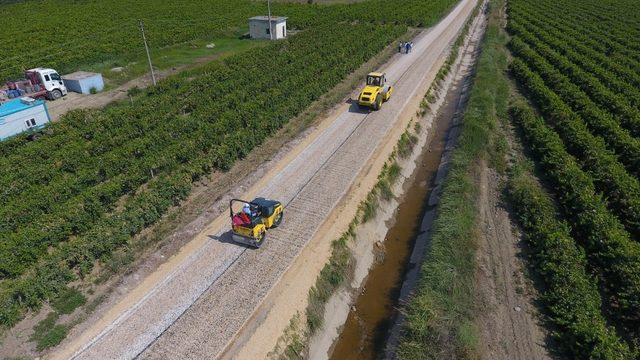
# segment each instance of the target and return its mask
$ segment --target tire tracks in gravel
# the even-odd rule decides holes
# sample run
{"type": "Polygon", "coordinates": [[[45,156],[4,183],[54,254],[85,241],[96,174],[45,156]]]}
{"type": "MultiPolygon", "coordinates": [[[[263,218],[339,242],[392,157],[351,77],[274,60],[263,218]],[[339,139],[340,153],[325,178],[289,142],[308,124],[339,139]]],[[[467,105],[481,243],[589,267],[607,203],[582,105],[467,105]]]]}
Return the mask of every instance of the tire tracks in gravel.
{"type": "Polygon", "coordinates": [[[249,250],[231,242],[224,215],[212,223],[198,238],[205,237],[203,245],[192,252],[180,264],[98,334],[75,351],[73,358],[208,358],[220,354],[246,322],[256,308],[282,276],[299,253],[347,191],[381,141],[396,122],[399,114],[413,95],[424,75],[452,41],[475,5],[475,0],[462,0],[446,18],[429,31],[419,36],[412,54],[395,57],[386,70],[389,79],[395,79],[396,89],[394,96],[380,111],[373,113],[359,112],[353,105],[347,112],[343,113],[258,193],[285,202],[288,210],[282,226],[269,232],[267,241],[259,251],[249,250]]]}

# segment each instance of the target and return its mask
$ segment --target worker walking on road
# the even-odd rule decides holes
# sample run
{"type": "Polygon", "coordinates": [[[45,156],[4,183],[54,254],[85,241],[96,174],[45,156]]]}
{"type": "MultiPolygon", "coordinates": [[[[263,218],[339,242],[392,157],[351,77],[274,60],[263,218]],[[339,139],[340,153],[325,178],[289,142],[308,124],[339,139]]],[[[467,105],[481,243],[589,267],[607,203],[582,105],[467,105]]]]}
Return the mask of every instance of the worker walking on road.
{"type": "Polygon", "coordinates": [[[410,48],[410,43],[408,42],[406,43],[405,44],[405,53],[409,54],[411,49],[410,48]]]}
{"type": "Polygon", "coordinates": [[[405,45],[403,41],[400,41],[398,48],[398,53],[402,53],[403,46],[404,48],[405,46],[405,45]]]}

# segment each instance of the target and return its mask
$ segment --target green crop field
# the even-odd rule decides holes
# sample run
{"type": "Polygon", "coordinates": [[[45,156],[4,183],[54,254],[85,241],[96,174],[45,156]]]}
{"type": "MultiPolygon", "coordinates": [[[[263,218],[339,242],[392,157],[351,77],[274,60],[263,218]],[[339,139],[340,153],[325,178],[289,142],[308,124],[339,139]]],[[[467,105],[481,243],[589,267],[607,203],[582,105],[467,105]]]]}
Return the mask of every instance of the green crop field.
{"type": "MultiPolygon", "coordinates": [[[[72,112],[44,130],[35,142],[23,136],[0,143],[0,168],[13,170],[0,174],[0,323],[6,326],[14,325],[28,309],[38,309],[44,300],[54,298],[68,283],[89,273],[97,261],[108,259],[114,250],[127,245],[135,235],[159,220],[170,207],[177,205],[188,195],[194,182],[212,171],[225,171],[345,77],[407,31],[407,26],[431,25],[455,4],[453,0],[404,0],[401,6],[380,0],[325,6],[290,4],[275,4],[274,13],[290,16],[290,25],[304,30],[287,40],[271,43],[167,79],[135,96],[134,102],[118,104],[102,110],[72,112]]],[[[160,1],[138,1],[134,7],[119,1],[69,2],[55,1],[29,2],[0,7],[1,16],[9,14],[22,20],[4,27],[3,32],[16,32],[11,41],[0,44],[6,76],[16,68],[35,65],[26,54],[52,47],[63,55],[50,62],[37,64],[71,71],[81,64],[100,62],[115,56],[127,57],[139,50],[140,40],[135,28],[135,19],[140,17],[146,20],[152,47],[196,39],[205,35],[226,33],[244,25],[250,15],[264,13],[264,3],[229,0],[193,1],[179,8],[160,1]],[[77,42],[80,50],[74,52],[53,44],[69,41],[77,42]],[[43,31],[26,44],[28,34],[38,29],[43,31]]]]}
{"type": "MultiPolygon", "coordinates": [[[[144,50],[138,20],[144,20],[146,34],[152,51],[174,45],[201,39],[210,39],[222,37],[237,37],[248,32],[248,17],[267,14],[266,2],[247,0],[200,0],[176,3],[148,0],[135,1],[133,7],[131,2],[115,0],[69,2],[65,0],[29,1],[8,5],[0,5],[0,17],[11,21],[4,21],[0,33],[4,37],[0,44],[0,80],[6,80],[20,75],[24,69],[35,67],[52,67],[63,73],[75,71],[84,68],[92,69],[96,63],[110,62],[123,65],[134,60],[144,60],[144,50]]],[[[392,22],[418,26],[429,23],[438,18],[449,8],[451,2],[431,1],[427,2],[406,0],[391,4],[378,0],[370,0],[359,4],[314,5],[289,3],[276,3],[272,5],[273,15],[289,16],[288,27],[294,29],[305,29],[322,23],[352,20],[376,21],[381,23],[392,22]]]]}
{"type": "Polygon", "coordinates": [[[507,46],[515,58],[509,68],[520,89],[540,115],[527,106],[520,105],[512,108],[511,115],[542,174],[553,190],[565,225],[544,226],[555,216],[553,208],[542,195],[531,198],[530,194],[543,194],[520,182],[513,182],[512,196],[525,230],[534,233],[537,245],[542,252],[537,255],[537,263],[550,285],[545,295],[564,344],[574,356],[584,358],[632,358],[629,348],[637,350],[640,343],[640,168],[640,45],[640,12],[635,1],[610,1],[544,0],[533,3],[522,0],[511,0],[508,4],[508,31],[512,36],[507,46]],[[567,285],[579,278],[581,283],[570,289],[567,285]],[[574,291],[582,296],[567,297],[567,291],[574,291]],[[607,327],[605,317],[614,327],[607,327]],[[560,233],[563,238],[562,243],[557,240],[560,233]]]}
{"type": "MultiPolygon", "coordinates": [[[[452,157],[450,171],[444,183],[439,209],[415,294],[405,309],[406,321],[397,356],[404,359],[447,358],[481,358],[493,355],[495,350],[482,341],[513,350],[508,343],[517,339],[528,339],[527,330],[516,329],[513,339],[480,333],[491,329],[479,323],[480,312],[488,311],[493,316],[501,313],[484,305],[487,298],[504,299],[502,294],[482,295],[482,271],[497,271],[479,258],[486,255],[494,262],[503,257],[485,249],[483,226],[494,225],[481,217],[479,204],[473,202],[481,191],[478,178],[482,161],[505,165],[501,175],[507,208],[523,232],[517,245],[527,261],[535,290],[530,296],[542,314],[541,325],[549,338],[543,347],[553,356],[581,359],[637,359],[640,351],[640,89],[640,10],[636,1],[626,0],[494,0],[489,3],[489,22],[458,145],[452,157]]],[[[501,166],[488,165],[501,174],[501,166]]],[[[501,278],[494,273],[490,279],[501,278]]]]}

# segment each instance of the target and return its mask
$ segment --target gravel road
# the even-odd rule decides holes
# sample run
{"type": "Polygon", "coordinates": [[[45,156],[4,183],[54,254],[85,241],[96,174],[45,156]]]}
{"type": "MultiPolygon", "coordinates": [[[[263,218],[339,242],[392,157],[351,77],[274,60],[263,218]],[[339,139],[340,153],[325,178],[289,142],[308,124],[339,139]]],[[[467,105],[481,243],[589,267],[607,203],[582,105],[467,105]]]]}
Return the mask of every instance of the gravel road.
{"type": "Polygon", "coordinates": [[[393,97],[377,112],[360,111],[353,105],[342,114],[280,172],[258,191],[259,195],[280,200],[286,204],[285,217],[280,228],[269,231],[266,243],[258,250],[248,249],[231,242],[227,214],[217,219],[194,240],[200,244],[169,271],[152,286],[135,292],[140,294],[137,300],[120,313],[107,313],[104,319],[87,332],[93,335],[75,348],[65,349],[56,356],[63,358],[94,359],[128,359],[136,357],[150,359],[212,358],[220,354],[248,320],[270,290],[279,280],[331,211],[343,197],[378,146],[399,119],[399,115],[417,91],[420,83],[452,42],[476,4],[476,0],[462,0],[452,12],[436,26],[414,39],[414,53],[395,56],[386,67],[387,77],[396,87],[393,97]]]}

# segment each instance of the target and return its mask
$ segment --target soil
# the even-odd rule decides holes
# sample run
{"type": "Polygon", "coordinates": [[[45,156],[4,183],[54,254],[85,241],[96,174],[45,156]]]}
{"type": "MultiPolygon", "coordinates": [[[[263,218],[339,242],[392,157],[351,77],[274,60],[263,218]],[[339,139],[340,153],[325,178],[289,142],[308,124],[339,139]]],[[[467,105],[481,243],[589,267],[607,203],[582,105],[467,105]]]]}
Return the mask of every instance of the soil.
{"type": "MultiPolygon", "coordinates": [[[[346,200],[331,215],[315,237],[296,261],[295,265],[291,268],[257,311],[252,319],[238,337],[235,343],[225,354],[225,358],[263,358],[273,349],[287,326],[291,318],[304,313],[307,303],[308,290],[315,282],[317,275],[329,256],[329,243],[344,231],[353,217],[360,201],[366,195],[373,184],[380,168],[395,145],[398,137],[404,130],[406,125],[397,125],[384,150],[380,155],[374,155],[377,159],[373,166],[367,165],[368,170],[349,191],[346,200]],[[315,245],[324,250],[316,252],[315,245]]],[[[310,358],[319,358],[328,357],[327,353],[348,313],[351,294],[342,294],[338,293],[326,306],[325,329],[327,336],[314,340],[317,344],[312,346],[310,358]]],[[[380,228],[379,223],[367,223],[362,232],[369,234],[366,241],[355,243],[363,245],[361,249],[354,249],[360,262],[356,267],[353,287],[357,287],[358,278],[364,279],[372,262],[371,250],[376,239],[382,241],[390,223],[385,225],[383,220],[380,228]],[[360,266],[363,270],[357,271],[360,266]]],[[[447,53],[442,53],[434,65],[430,69],[426,77],[427,81],[422,85],[416,97],[411,99],[411,105],[406,107],[400,117],[407,121],[415,114],[419,103],[438,70],[447,57],[447,53]]],[[[389,218],[396,209],[390,202],[389,218]]],[[[466,3],[466,10],[469,10],[473,3],[466,3]]],[[[455,32],[447,34],[448,39],[452,39],[455,32]]],[[[379,212],[386,212],[387,204],[379,212]]],[[[423,124],[423,131],[428,131],[428,127],[423,124]]],[[[413,168],[407,167],[410,175],[413,168]]]]}
{"type": "MultiPolygon", "coordinates": [[[[114,89],[94,94],[81,94],[73,92],[69,92],[66,96],[58,100],[47,102],[47,105],[51,121],[56,121],[69,111],[77,109],[95,109],[104,107],[112,102],[126,100],[128,97],[128,91],[135,87],[143,89],[151,85],[152,81],[150,74],[133,79],[121,85],[114,89]]],[[[154,74],[157,82],[169,76],[214,60],[220,57],[221,53],[195,59],[191,64],[179,66],[164,70],[155,70],[154,74]]]]}
{"type": "MultiPolygon", "coordinates": [[[[411,179],[406,182],[407,194],[397,207],[397,212],[389,222],[394,222],[384,237],[384,250],[379,252],[382,259],[371,268],[367,275],[366,283],[359,289],[357,297],[331,354],[331,359],[369,359],[382,358],[385,351],[389,351],[387,339],[395,339],[394,334],[398,326],[397,317],[401,294],[406,293],[408,282],[403,284],[403,279],[407,270],[416,268],[413,261],[416,256],[414,245],[428,230],[421,221],[427,210],[438,206],[429,202],[430,198],[434,196],[439,183],[437,179],[442,178],[441,172],[446,170],[446,160],[445,149],[449,150],[455,142],[460,115],[464,110],[468,93],[468,88],[484,30],[485,18],[481,13],[474,20],[450,72],[441,85],[435,95],[437,99],[431,108],[430,123],[427,132],[428,137],[426,147],[420,153],[411,179]]],[[[416,249],[422,248],[422,244],[417,244],[416,249]]]]}
{"type": "MultiPolygon", "coordinates": [[[[222,215],[211,222],[175,255],[133,287],[123,289],[123,295],[116,305],[104,311],[102,319],[98,319],[70,344],[66,342],[65,352],[57,353],[61,357],[68,357],[74,353],[83,357],[94,357],[106,354],[117,357],[134,357],[144,350],[144,358],[176,358],[188,354],[194,357],[219,354],[246,328],[259,306],[313,237],[350,188],[359,187],[357,175],[380,171],[366,159],[387,157],[377,145],[397,140],[387,137],[399,131],[394,126],[403,115],[410,119],[411,112],[401,115],[408,104],[415,96],[419,83],[440,58],[440,54],[462,24],[459,16],[455,15],[439,26],[440,33],[429,32],[416,41],[415,54],[398,57],[387,70],[388,78],[399,80],[394,97],[377,113],[361,113],[350,106],[342,107],[341,114],[311,136],[312,140],[306,139],[250,188],[240,188],[235,191],[249,197],[255,194],[262,194],[283,200],[289,207],[283,226],[270,232],[269,239],[259,251],[248,250],[226,240],[228,216],[222,215]]],[[[469,11],[473,1],[465,0],[457,11],[469,11]]]]}
{"type": "MultiPolygon", "coordinates": [[[[415,236],[419,229],[419,223],[427,195],[432,189],[432,180],[438,168],[440,156],[443,148],[447,124],[437,124],[433,131],[435,137],[421,155],[414,173],[406,182],[406,193],[392,209],[393,216],[385,224],[386,234],[381,236],[363,236],[366,242],[376,244],[368,249],[368,257],[376,260],[362,261],[369,264],[366,280],[358,283],[355,296],[349,303],[353,304],[331,352],[330,359],[373,359],[383,353],[387,333],[392,321],[392,315],[396,310],[402,277],[406,270],[407,262],[415,236]]],[[[373,222],[383,223],[375,218],[373,222]]]]}
{"type": "MultiPolygon", "coordinates": [[[[183,248],[190,240],[223,212],[227,212],[228,196],[239,195],[265,177],[270,173],[277,173],[280,169],[275,167],[287,158],[294,157],[299,151],[298,147],[307,145],[334,120],[333,114],[339,113],[349,107],[343,94],[348,93],[360,83],[363,76],[372,69],[377,67],[395,53],[395,47],[391,46],[370,60],[340,83],[330,92],[314,103],[302,114],[289,122],[287,126],[281,130],[226,173],[214,173],[196,185],[187,200],[169,211],[166,217],[156,225],[144,231],[132,245],[140,249],[133,251],[136,259],[133,263],[121,265],[118,274],[104,273],[98,268],[85,284],[76,284],[83,288],[90,287],[91,293],[88,297],[88,303],[93,303],[92,310],[79,309],[72,314],[62,316],[61,320],[75,324],[66,340],[62,343],[62,347],[85,334],[106,315],[115,310],[117,304],[169,259],[183,248]],[[107,280],[98,281],[99,277],[107,280]]],[[[45,317],[48,311],[46,307],[38,313],[29,315],[15,327],[4,334],[0,346],[0,353],[16,357],[27,355],[34,357],[41,355],[48,356],[49,351],[42,353],[36,352],[34,344],[28,340],[34,326],[45,317]]],[[[411,28],[408,34],[414,34],[418,31],[411,28]]]]}
{"type": "Polygon", "coordinates": [[[480,234],[477,261],[476,287],[480,307],[477,322],[481,336],[480,343],[482,357],[488,359],[549,359],[552,355],[545,345],[546,336],[535,301],[539,296],[526,275],[526,265],[523,258],[523,241],[501,201],[501,176],[487,166],[486,162],[481,161],[476,176],[479,193],[480,234]]]}

